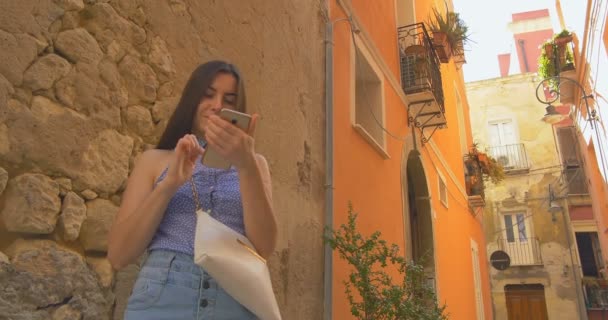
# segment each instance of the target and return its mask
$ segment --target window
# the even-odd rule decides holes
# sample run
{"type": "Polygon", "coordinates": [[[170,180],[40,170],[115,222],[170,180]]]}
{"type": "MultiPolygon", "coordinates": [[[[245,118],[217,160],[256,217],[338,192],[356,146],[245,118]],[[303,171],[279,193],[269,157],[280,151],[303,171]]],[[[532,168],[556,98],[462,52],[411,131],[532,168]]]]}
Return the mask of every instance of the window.
{"type": "Polygon", "coordinates": [[[438,173],[438,177],[439,195],[440,202],[442,203],[444,207],[448,208],[448,199],[447,186],[445,180],[445,179],[441,173],[438,173]]]}
{"type": "Polygon", "coordinates": [[[526,226],[526,218],[522,212],[517,214],[507,214],[503,215],[506,237],[507,242],[511,243],[516,242],[527,242],[528,236],[526,226]]]}
{"type": "Polygon", "coordinates": [[[576,240],[583,273],[584,276],[593,277],[599,277],[599,270],[603,268],[603,260],[600,248],[598,236],[597,232],[576,232],[576,240]]]}
{"type": "Polygon", "coordinates": [[[512,266],[531,265],[535,265],[542,264],[540,249],[537,239],[532,237],[531,219],[525,212],[515,212],[505,213],[501,215],[501,223],[504,231],[502,237],[499,241],[500,250],[504,251],[510,256],[512,266]]]}
{"type": "Polygon", "coordinates": [[[383,76],[371,55],[362,42],[355,36],[354,54],[352,58],[353,62],[354,78],[354,95],[353,99],[354,105],[354,115],[351,119],[356,130],[377,150],[386,158],[389,158],[386,152],[385,139],[385,133],[383,129],[385,126],[383,76]]]}
{"type": "Polygon", "coordinates": [[[490,121],[488,124],[488,128],[490,149],[490,154],[505,167],[506,170],[516,165],[522,161],[522,155],[518,152],[517,148],[519,140],[516,123],[511,119],[490,121]]]}
{"type": "Polygon", "coordinates": [[[581,165],[580,156],[578,148],[578,141],[576,135],[575,127],[569,126],[567,127],[560,127],[556,129],[556,133],[559,147],[560,155],[565,172],[565,176],[568,187],[569,194],[587,194],[588,192],[585,174],[581,165]]]}

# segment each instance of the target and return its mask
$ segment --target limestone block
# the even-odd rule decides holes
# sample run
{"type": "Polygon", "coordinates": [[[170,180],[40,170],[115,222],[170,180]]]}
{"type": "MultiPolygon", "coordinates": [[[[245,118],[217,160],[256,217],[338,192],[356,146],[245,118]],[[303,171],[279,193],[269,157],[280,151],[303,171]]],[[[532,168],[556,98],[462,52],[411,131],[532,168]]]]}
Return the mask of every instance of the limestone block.
{"type": "MultiPolygon", "coordinates": [[[[9,98],[14,93],[14,89],[11,83],[0,73],[0,106],[6,106],[9,98]]],[[[0,122],[4,122],[6,115],[6,110],[3,109],[5,108],[0,108],[0,122]]]]}
{"type": "Polygon", "coordinates": [[[150,51],[149,56],[149,60],[152,67],[157,73],[160,80],[164,82],[168,80],[176,74],[175,66],[172,57],[167,48],[166,43],[163,39],[157,36],[152,39],[150,51]]]}
{"type": "Polygon", "coordinates": [[[81,194],[84,199],[89,200],[93,200],[97,198],[98,198],[98,194],[93,191],[94,190],[87,189],[83,191],[82,190],[81,194]]]}
{"type": "Polygon", "coordinates": [[[83,26],[96,38],[102,47],[106,48],[111,42],[115,40],[125,48],[129,49],[144,44],[146,40],[146,33],[144,29],[136,24],[126,19],[118,13],[110,4],[104,3],[97,3],[85,9],[87,18],[84,22],[83,26]]]}
{"type": "Polygon", "coordinates": [[[18,86],[22,84],[23,78],[23,74],[29,65],[34,61],[38,54],[37,43],[33,37],[25,34],[18,34],[14,35],[6,32],[0,29],[0,73],[9,81],[14,85],[18,86]]]}
{"type": "Polygon", "coordinates": [[[72,183],[70,179],[68,178],[56,178],[55,181],[58,185],[60,190],[60,195],[63,197],[65,197],[67,193],[71,191],[72,189],[72,183]]]}
{"type": "Polygon", "coordinates": [[[53,23],[64,14],[64,10],[52,1],[26,0],[18,1],[0,1],[0,30],[15,34],[28,34],[38,39],[42,40],[49,36],[47,32],[53,23]]]}
{"type": "Polygon", "coordinates": [[[76,29],[68,30],[59,33],[55,42],[55,49],[60,52],[73,62],[82,62],[95,65],[101,60],[103,54],[99,46],[94,37],[81,27],[76,29]]]}
{"type": "Polygon", "coordinates": [[[123,58],[118,67],[121,74],[127,86],[129,93],[129,103],[135,104],[141,101],[152,103],[156,100],[156,92],[159,86],[159,84],[155,74],[151,67],[145,64],[135,57],[131,55],[128,55],[123,58]]]}
{"type": "Polygon", "coordinates": [[[90,267],[97,275],[99,282],[100,286],[104,289],[108,289],[112,287],[114,279],[114,272],[112,267],[108,259],[104,258],[94,257],[86,257],[87,263],[90,267]]]}
{"type": "Polygon", "coordinates": [[[61,206],[61,201],[59,197],[59,188],[56,182],[44,175],[40,174],[23,174],[16,177],[9,182],[5,195],[5,205],[2,213],[2,217],[7,230],[14,232],[20,232],[38,234],[47,234],[52,232],[55,228],[60,210],[61,206]]]}
{"type": "Polygon", "coordinates": [[[7,255],[1,252],[0,253],[0,264],[9,264],[10,262],[10,261],[7,255]]]}
{"type": "Polygon", "coordinates": [[[81,0],[54,0],[54,2],[62,8],[67,11],[80,10],[84,9],[84,2],[81,0]]]}
{"type": "Polygon", "coordinates": [[[164,99],[156,101],[152,108],[152,116],[155,123],[161,122],[163,120],[168,120],[175,109],[179,101],[179,97],[171,97],[164,99]]]}
{"type": "Polygon", "coordinates": [[[77,174],[77,179],[73,182],[82,189],[88,188],[100,192],[112,194],[116,192],[128,177],[129,160],[133,147],[133,139],[110,129],[102,132],[95,138],[91,141],[89,146],[82,156],[82,169],[77,174]]]}
{"type": "Polygon", "coordinates": [[[87,208],[83,199],[75,193],[70,191],[63,200],[61,214],[59,219],[59,223],[64,233],[64,240],[69,241],[73,241],[77,239],[80,233],[81,227],[86,218],[86,212],[87,208]]]}
{"type": "Polygon", "coordinates": [[[98,251],[103,252],[107,251],[107,239],[109,231],[115,215],[118,211],[118,207],[114,205],[111,201],[103,199],[96,199],[86,203],[87,209],[87,218],[83,224],[81,229],[80,240],[86,251],[98,251]]]}
{"type": "Polygon", "coordinates": [[[82,314],[82,319],[108,319],[109,302],[105,298],[94,273],[87,265],[83,257],[74,251],[64,248],[49,240],[27,240],[19,239],[8,248],[7,253],[11,258],[11,269],[7,270],[7,277],[0,277],[0,301],[11,301],[10,306],[0,312],[9,319],[51,319],[48,306],[53,305],[61,306],[66,305],[82,314]]]}
{"type": "Polygon", "coordinates": [[[6,187],[9,177],[8,173],[4,168],[0,167],[0,194],[1,196],[6,187]]]}
{"type": "Polygon", "coordinates": [[[52,320],[81,320],[82,318],[82,313],[79,311],[73,308],[68,305],[64,305],[56,309],[54,313],[53,312],[52,320]]]}
{"type": "Polygon", "coordinates": [[[147,108],[137,105],[129,106],[126,111],[126,121],[129,131],[134,132],[139,135],[143,137],[148,137],[153,134],[154,130],[154,124],[150,112],[147,108]]]}
{"type": "Polygon", "coordinates": [[[50,89],[57,80],[67,75],[71,67],[70,62],[55,54],[48,54],[39,59],[31,66],[25,72],[23,80],[24,84],[34,91],[42,89],[50,89]]]}
{"type": "Polygon", "coordinates": [[[116,63],[122,59],[126,53],[125,51],[116,40],[112,40],[109,44],[106,49],[106,56],[111,60],[116,63]]]}

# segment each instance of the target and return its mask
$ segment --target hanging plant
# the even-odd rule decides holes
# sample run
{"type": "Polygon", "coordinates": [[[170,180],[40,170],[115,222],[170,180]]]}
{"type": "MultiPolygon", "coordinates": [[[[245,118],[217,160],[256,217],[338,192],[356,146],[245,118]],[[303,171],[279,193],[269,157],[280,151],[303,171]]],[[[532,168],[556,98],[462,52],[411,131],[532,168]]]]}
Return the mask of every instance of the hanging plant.
{"type": "Polygon", "coordinates": [[[460,18],[460,14],[449,10],[446,2],[446,14],[444,15],[435,8],[432,9],[432,17],[429,17],[427,24],[430,30],[433,34],[433,43],[438,51],[438,55],[442,63],[448,62],[451,56],[464,54],[464,45],[471,41],[468,27],[464,21],[460,18]]]}
{"type": "Polygon", "coordinates": [[[478,143],[473,143],[470,151],[467,158],[476,160],[479,164],[483,175],[483,179],[487,181],[491,181],[492,183],[497,184],[501,182],[505,177],[504,168],[502,164],[497,160],[493,157],[485,152],[480,151],[478,147],[478,143]]]}

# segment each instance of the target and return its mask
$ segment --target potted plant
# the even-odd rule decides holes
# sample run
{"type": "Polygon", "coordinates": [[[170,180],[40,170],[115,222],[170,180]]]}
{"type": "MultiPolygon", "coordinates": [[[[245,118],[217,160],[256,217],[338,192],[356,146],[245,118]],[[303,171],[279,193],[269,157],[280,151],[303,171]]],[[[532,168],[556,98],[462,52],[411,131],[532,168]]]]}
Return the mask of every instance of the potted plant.
{"type": "Polygon", "coordinates": [[[490,155],[485,152],[480,151],[477,143],[473,143],[470,151],[467,158],[474,160],[478,162],[482,172],[484,180],[488,180],[495,184],[501,182],[505,177],[504,168],[500,162],[490,155]]]}
{"type": "Polygon", "coordinates": [[[543,53],[545,54],[547,58],[551,59],[553,58],[554,50],[554,42],[551,40],[546,40],[540,47],[541,51],[541,55],[543,53]]]}
{"type": "Polygon", "coordinates": [[[429,30],[433,33],[433,45],[437,52],[439,58],[442,63],[447,63],[453,55],[460,55],[464,53],[464,45],[470,40],[468,27],[460,17],[459,13],[450,11],[446,4],[446,15],[441,14],[436,8],[432,8],[432,17],[428,19],[429,30]]]}
{"type": "Polygon", "coordinates": [[[554,92],[559,93],[560,103],[565,104],[570,104],[574,102],[574,96],[575,86],[572,81],[562,80],[566,78],[571,79],[575,79],[576,75],[574,64],[574,58],[572,50],[567,44],[572,41],[573,35],[567,30],[563,30],[544,43],[538,61],[538,76],[543,79],[548,79],[548,86],[554,92]],[[560,79],[556,79],[558,75],[560,79]]]}
{"type": "Polygon", "coordinates": [[[568,43],[573,41],[573,36],[570,31],[569,31],[565,29],[559,33],[554,35],[553,39],[556,45],[560,46],[564,46],[568,43]]]}

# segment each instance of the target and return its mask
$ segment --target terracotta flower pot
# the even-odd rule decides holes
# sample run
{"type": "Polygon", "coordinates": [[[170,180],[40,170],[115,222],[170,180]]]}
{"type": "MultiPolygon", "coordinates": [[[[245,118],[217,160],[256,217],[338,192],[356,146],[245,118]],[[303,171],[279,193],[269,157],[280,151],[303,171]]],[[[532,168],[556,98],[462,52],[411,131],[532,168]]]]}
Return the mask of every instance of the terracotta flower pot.
{"type": "Polygon", "coordinates": [[[567,36],[564,36],[555,38],[554,41],[557,45],[564,45],[567,43],[572,42],[573,38],[572,34],[567,36]]]}
{"type": "Polygon", "coordinates": [[[433,31],[433,46],[441,63],[447,63],[451,57],[452,54],[452,50],[449,43],[447,39],[447,34],[443,32],[437,32],[433,31]]]}

